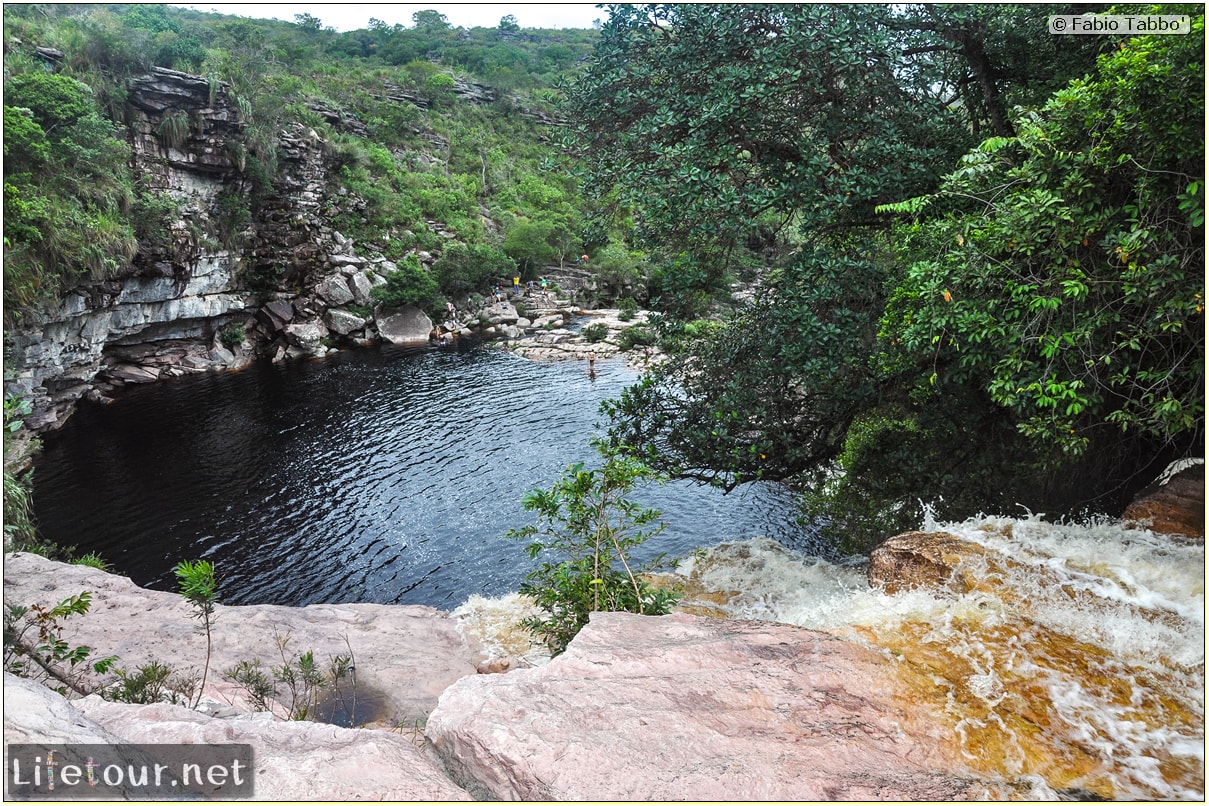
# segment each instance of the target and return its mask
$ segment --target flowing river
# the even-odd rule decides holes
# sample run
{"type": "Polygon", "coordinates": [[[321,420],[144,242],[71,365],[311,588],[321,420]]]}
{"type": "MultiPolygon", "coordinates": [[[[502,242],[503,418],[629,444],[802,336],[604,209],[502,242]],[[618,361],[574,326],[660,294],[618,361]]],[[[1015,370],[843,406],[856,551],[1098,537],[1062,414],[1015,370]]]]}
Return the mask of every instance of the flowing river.
{"type": "MultiPolygon", "coordinates": [[[[513,626],[527,605],[513,593],[529,566],[521,545],[501,539],[507,529],[533,522],[519,501],[530,488],[548,487],[568,463],[595,460],[588,439],[599,430],[598,405],[635,379],[619,361],[598,361],[595,381],[581,364],[534,364],[494,349],[345,353],[320,361],[261,366],[237,374],[200,376],[133,390],[112,406],[82,410],[50,437],[35,470],[37,514],[45,536],[98,554],[142,586],[172,589],[172,564],[185,558],[211,558],[221,575],[220,599],[227,604],[341,602],[420,603],[450,609],[496,653],[543,658],[513,626]]],[[[674,575],[687,589],[686,608],[732,617],[778,621],[841,635],[883,651],[915,703],[948,725],[953,747],[974,774],[1034,783],[1030,795],[1039,799],[1204,800],[1204,544],[1103,521],[1054,525],[1041,517],[993,518],[921,526],[950,532],[979,548],[958,567],[968,584],[964,592],[909,591],[890,595],[870,587],[859,563],[827,554],[796,521],[791,496],[777,485],[751,485],[727,496],[707,488],[678,483],[641,491],[640,500],[663,510],[668,529],[650,548],[681,558],[674,575]]]]}

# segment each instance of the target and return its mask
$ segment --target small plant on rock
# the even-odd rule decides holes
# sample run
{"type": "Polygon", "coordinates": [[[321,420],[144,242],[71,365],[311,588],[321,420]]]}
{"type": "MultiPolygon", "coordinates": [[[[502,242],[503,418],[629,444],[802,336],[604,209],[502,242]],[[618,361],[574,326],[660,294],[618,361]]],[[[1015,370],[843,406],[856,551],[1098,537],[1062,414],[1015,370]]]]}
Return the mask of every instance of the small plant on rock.
{"type": "Polygon", "coordinates": [[[330,658],[326,669],[316,661],[313,650],[300,654],[286,651],[292,636],[274,631],[274,638],[281,664],[268,669],[258,659],[244,660],[222,673],[224,678],[242,687],[247,693],[255,709],[270,710],[270,700],[279,702],[284,709],[288,719],[298,721],[320,717],[319,708],[327,689],[334,687],[341,701],[340,705],[351,720],[356,712],[355,670],[351,645],[347,655],[337,655],[330,658]],[[351,705],[345,700],[339,684],[348,677],[352,679],[351,705]]]}
{"type": "Polygon", "coordinates": [[[532,560],[544,555],[553,556],[527,575],[519,591],[532,596],[546,615],[528,618],[522,624],[544,640],[555,655],[564,651],[571,640],[587,622],[591,611],[625,611],[650,615],[666,615],[680,597],[676,591],[652,588],[639,574],[658,566],[661,557],[639,568],[633,561],[633,551],[666,527],[657,521],[660,511],[642,507],[627,498],[637,484],[665,479],[622,447],[615,448],[595,440],[594,445],[605,460],[601,468],[586,470],[582,463],[570,466],[549,491],[535,490],[524,497],[523,507],[537,513],[539,524],[509,531],[506,537],[529,541],[528,552],[532,560]]]}
{"type": "Polygon", "coordinates": [[[81,695],[89,693],[79,680],[81,664],[98,674],[106,674],[116,660],[115,655],[89,662],[92,649],[86,646],[72,646],[60,636],[61,622],[69,616],[86,614],[91,604],[91,594],[85,591],[49,607],[37,604],[30,606],[10,604],[5,607],[3,632],[4,670],[37,681],[55,681],[58,685],[52,687],[65,696],[69,690],[81,695]]]}
{"type": "Polygon", "coordinates": [[[220,331],[219,338],[224,347],[232,350],[241,345],[246,337],[246,330],[244,325],[240,323],[230,323],[220,331]]]}
{"type": "Polygon", "coordinates": [[[193,701],[197,679],[173,677],[174,671],[170,665],[155,660],[140,666],[133,672],[122,669],[114,670],[119,679],[117,683],[99,692],[106,699],[119,702],[139,704],[149,704],[166,701],[172,704],[187,704],[193,701]]]}
{"type": "Polygon", "coordinates": [[[181,561],[174,569],[179,585],[179,592],[193,607],[195,617],[199,619],[206,638],[206,655],[203,670],[193,707],[199,704],[204,689],[212,652],[212,631],[217,601],[217,585],[214,565],[208,561],[181,561]]]}

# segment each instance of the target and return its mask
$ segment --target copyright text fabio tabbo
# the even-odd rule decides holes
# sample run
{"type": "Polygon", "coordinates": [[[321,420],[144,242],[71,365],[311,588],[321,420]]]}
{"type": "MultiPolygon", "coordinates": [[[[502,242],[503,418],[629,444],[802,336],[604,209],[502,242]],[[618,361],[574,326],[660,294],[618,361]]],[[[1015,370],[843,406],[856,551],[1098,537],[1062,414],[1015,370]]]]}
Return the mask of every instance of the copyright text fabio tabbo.
{"type": "Polygon", "coordinates": [[[1050,34],[1063,35],[1097,35],[1111,34],[1128,35],[1151,34],[1189,34],[1191,29],[1189,15],[1099,15],[1087,14],[1085,15],[1056,15],[1048,17],[1048,30],[1050,34]]]}

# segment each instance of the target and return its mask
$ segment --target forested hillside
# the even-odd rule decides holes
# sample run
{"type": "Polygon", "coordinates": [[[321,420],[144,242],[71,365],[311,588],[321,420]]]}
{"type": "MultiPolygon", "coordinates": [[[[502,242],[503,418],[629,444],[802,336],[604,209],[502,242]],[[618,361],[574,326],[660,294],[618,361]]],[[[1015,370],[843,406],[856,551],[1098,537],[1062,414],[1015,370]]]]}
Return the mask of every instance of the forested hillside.
{"type": "MultiPolygon", "coordinates": [[[[6,326],[27,320],[74,288],[101,282],[163,243],[180,203],[146,186],[131,166],[123,118],[130,80],[157,66],[203,77],[233,99],[243,136],[230,155],[240,169],[204,242],[238,248],[271,205],[282,129],[298,123],[316,133],[331,171],[330,227],[399,265],[403,296],[432,310],[513,271],[532,279],[543,266],[588,254],[602,291],[628,286],[652,310],[666,362],[610,406],[612,439],[635,446],[659,469],[731,486],[756,478],[786,480],[804,492],[806,513],[855,551],[918,521],[922,503],[948,519],[980,511],[1116,512],[1172,458],[1201,454],[1204,435],[1204,6],[974,5],[612,5],[601,31],[523,31],[507,16],[494,28],[455,29],[436,11],[417,12],[412,23],[338,34],[307,14],[290,23],[252,20],[151,5],[6,5],[5,9],[4,294],[6,326]],[[1191,34],[1165,36],[1055,36],[1046,32],[1048,15],[1110,11],[1191,15],[1191,34]]],[[[247,287],[280,291],[296,279],[285,266],[259,266],[247,287]]],[[[167,149],[188,131],[184,115],[166,115],[155,134],[167,149]]]]}
{"type": "MultiPolygon", "coordinates": [[[[175,212],[168,198],[147,190],[131,170],[121,127],[128,80],[158,65],[227,84],[246,127],[241,163],[249,189],[229,192],[215,239],[237,242],[269,192],[277,166],[278,133],[289,123],[303,123],[323,139],[344,196],[356,202],[331,211],[332,226],[363,244],[378,244],[389,259],[398,260],[416,249],[445,253],[446,265],[436,272],[446,293],[478,287],[484,278],[552,262],[602,244],[582,242],[584,209],[566,159],[550,143],[559,94],[554,87],[589,53],[596,31],[521,31],[509,16],[495,28],[455,29],[436,11],[419,12],[411,27],[373,22],[370,29],[339,34],[307,14],[290,23],[200,13],[159,5],[31,5],[5,6],[5,301],[10,318],[90,277],[101,278],[132,258],[141,242],[154,241],[175,212]],[[441,231],[456,233],[455,248],[445,250],[441,231]]],[[[188,122],[183,112],[160,125],[165,143],[183,135],[188,122]]]]}

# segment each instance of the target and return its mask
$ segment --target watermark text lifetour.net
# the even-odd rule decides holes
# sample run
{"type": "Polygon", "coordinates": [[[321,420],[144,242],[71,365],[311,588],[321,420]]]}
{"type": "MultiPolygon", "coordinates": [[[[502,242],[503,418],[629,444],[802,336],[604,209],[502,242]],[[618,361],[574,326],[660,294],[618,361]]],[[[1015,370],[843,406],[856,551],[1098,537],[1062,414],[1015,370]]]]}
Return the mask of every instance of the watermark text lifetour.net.
{"type": "Polygon", "coordinates": [[[5,799],[34,801],[109,800],[226,800],[251,798],[254,793],[254,762],[252,748],[245,744],[106,745],[102,744],[10,744],[5,747],[5,799]]]}

